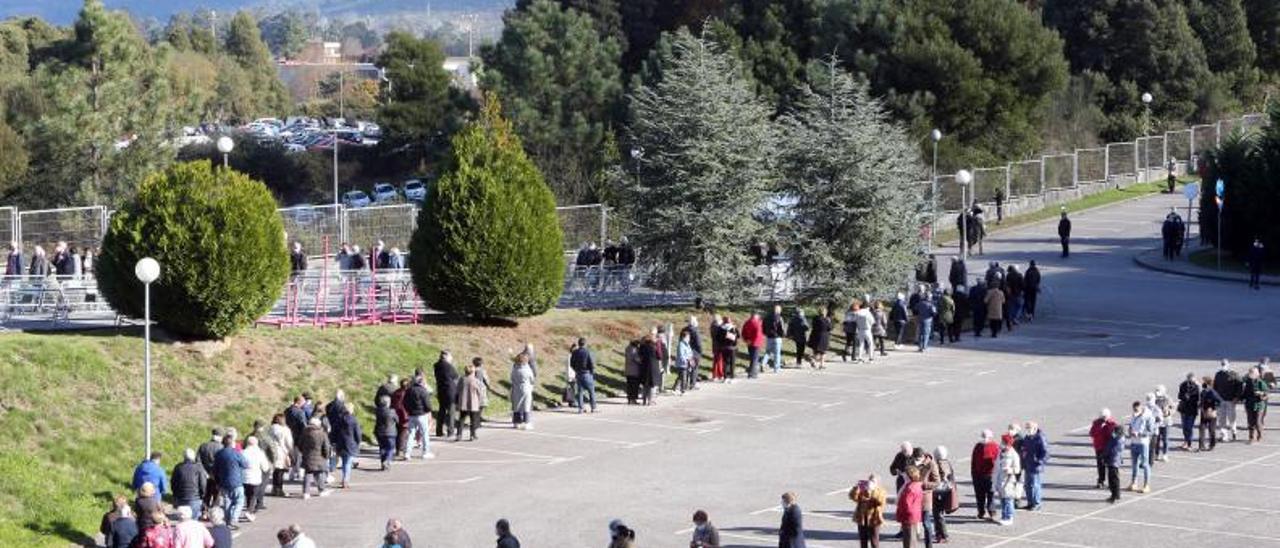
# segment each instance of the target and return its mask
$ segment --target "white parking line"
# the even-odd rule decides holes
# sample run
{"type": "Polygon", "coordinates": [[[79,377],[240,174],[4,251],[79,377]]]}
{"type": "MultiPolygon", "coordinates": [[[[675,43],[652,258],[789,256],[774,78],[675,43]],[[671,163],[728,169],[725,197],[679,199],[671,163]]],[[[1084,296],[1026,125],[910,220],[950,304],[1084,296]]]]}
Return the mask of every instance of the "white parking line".
{"type": "MultiPolygon", "coordinates": [[[[1082,515],[1074,516],[1060,522],[1032,530],[1016,537],[988,545],[987,548],[993,548],[1015,542],[1083,520],[1090,519],[1104,512],[1139,501],[1142,498],[1128,498],[1117,503],[1082,515]]],[[[1275,452],[1253,460],[1224,468],[1197,478],[1189,479],[1173,486],[1155,491],[1157,495],[1199,483],[1210,482],[1212,477],[1227,473],[1273,457],[1275,452]]],[[[1216,531],[1202,531],[1191,529],[1186,529],[1192,531],[1228,535],[1228,533],[1216,531]]],[[[1279,541],[1280,537],[1273,539],[1279,541]]]]}
{"type": "Polygon", "coordinates": [[[701,433],[709,426],[718,425],[722,421],[712,421],[700,423],[701,427],[695,427],[652,423],[595,417],[593,416],[584,416],[579,419],[584,420],[609,423],[618,424],[624,424],[651,428],[701,433]]]}
{"type": "MultiPolygon", "coordinates": [[[[1067,520],[1064,524],[1074,521],[1085,520],[1126,525],[1174,530],[1195,533],[1200,533],[1224,536],[1260,541],[1280,542],[1280,537],[1242,533],[1220,530],[1197,528],[1177,525],[1147,522],[1122,519],[1101,517],[1091,514],[1081,516],[1052,512],[1046,512],[1040,511],[1041,514],[1057,517],[1075,517],[1075,520],[1067,520]]],[[[1134,498],[1126,501],[1131,502],[1138,502],[1146,498],[1134,498]]],[[[994,546],[1005,543],[998,543],[990,546],[994,546]]]]}
{"type": "Polygon", "coordinates": [[[1163,497],[1149,497],[1145,500],[1165,502],[1177,504],[1191,505],[1198,506],[1243,512],[1262,513],[1272,515],[1280,515],[1280,510],[1275,510],[1255,508],[1195,501],[1188,501],[1163,497]]]}
{"type": "Polygon", "coordinates": [[[433,485],[464,484],[482,480],[484,476],[474,476],[469,478],[454,480],[415,480],[393,481],[382,481],[358,482],[357,486],[376,486],[399,485],[433,485]]]}
{"type": "Polygon", "coordinates": [[[564,457],[556,456],[535,454],[515,451],[510,451],[464,445],[455,445],[450,447],[451,450],[466,450],[489,453],[545,460],[556,460],[564,457]]]}
{"type": "Polygon", "coordinates": [[[518,435],[546,437],[588,442],[610,444],[625,446],[635,445],[638,443],[648,444],[654,442],[635,442],[592,437],[588,436],[581,436],[530,431],[518,431],[518,435]]]}
{"type": "MultiPolygon", "coordinates": [[[[810,390],[826,391],[831,392],[843,392],[859,394],[875,394],[881,391],[833,386],[812,385],[804,383],[792,383],[776,381],[759,381],[754,384],[787,387],[803,388],[810,390]]],[[[917,381],[906,381],[909,382],[919,382],[917,381]]],[[[896,381],[903,382],[900,379],[896,381]]]]}
{"type": "Polygon", "coordinates": [[[808,406],[813,406],[817,402],[810,400],[799,400],[778,398],[751,396],[730,395],[726,394],[720,394],[715,396],[716,398],[735,399],[753,401],[799,405],[808,406]]]}
{"type": "Polygon", "coordinates": [[[758,421],[764,422],[783,417],[786,414],[764,415],[725,411],[713,409],[698,408],[696,409],[691,409],[690,412],[703,413],[754,419],[758,421]]]}
{"type": "MultiPolygon", "coordinates": [[[[1007,538],[1003,536],[999,535],[969,531],[960,529],[954,525],[949,525],[948,530],[948,534],[959,534],[959,535],[996,540],[1007,538]]],[[[1023,539],[1022,542],[1042,545],[1063,547],[1068,548],[1094,548],[1086,545],[1035,539],[1023,539]]]]}
{"type": "MultiPolygon", "coordinates": [[[[1276,490],[1280,490],[1280,485],[1270,485],[1254,483],[1238,482],[1219,480],[1203,480],[1202,483],[1214,485],[1234,486],[1261,489],[1276,490]]],[[[1190,481],[1196,479],[1183,476],[1179,476],[1153,473],[1152,477],[1174,480],[1190,481]]]]}

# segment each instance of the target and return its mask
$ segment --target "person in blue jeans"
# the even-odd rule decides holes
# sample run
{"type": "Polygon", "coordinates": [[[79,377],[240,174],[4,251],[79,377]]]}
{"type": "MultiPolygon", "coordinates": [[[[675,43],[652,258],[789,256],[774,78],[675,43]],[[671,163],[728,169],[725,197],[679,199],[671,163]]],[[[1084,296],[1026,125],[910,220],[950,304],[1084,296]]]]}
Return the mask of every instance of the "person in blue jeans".
{"type": "Polygon", "coordinates": [[[1040,510],[1042,499],[1042,476],[1049,457],[1048,445],[1043,433],[1039,428],[1037,423],[1028,421],[1024,426],[1025,435],[1020,446],[1021,453],[1020,455],[1025,472],[1026,509],[1031,511],[1040,510]]]}
{"type": "Polygon", "coordinates": [[[584,395],[588,397],[591,413],[596,412],[596,406],[594,372],[594,358],[588,348],[585,338],[579,337],[570,357],[570,367],[573,371],[575,376],[575,399],[579,414],[585,412],[584,403],[584,395]]]}
{"type": "Polygon", "coordinates": [[[1145,493],[1149,491],[1150,471],[1149,451],[1151,438],[1155,429],[1154,422],[1147,407],[1141,401],[1134,401],[1133,406],[1134,413],[1129,422],[1128,428],[1131,462],[1131,482],[1128,490],[1145,493]],[[1136,480],[1139,469],[1143,470],[1143,484],[1141,488],[1137,488],[1136,480]]]}
{"type": "Polygon", "coordinates": [[[1011,525],[1015,512],[1015,501],[1017,494],[1018,475],[1023,471],[1018,453],[1015,449],[1012,439],[1005,439],[1000,457],[996,467],[996,477],[995,487],[1001,501],[1001,518],[996,522],[1000,525],[1011,525]]]}
{"type": "Polygon", "coordinates": [[[236,434],[226,434],[222,441],[223,446],[215,456],[214,465],[215,474],[223,501],[223,509],[227,517],[229,527],[237,530],[240,513],[244,506],[245,501],[243,484],[244,472],[249,466],[248,462],[235,447],[236,434]]]}
{"type": "MultiPolygon", "coordinates": [[[[766,349],[765,356],[770,362],[773,373],[777,373],[782,366],[782,347],[784,338],[786,334],[786,327],[783,317],[781,305],[774,305],[772,312],[763,321],[763,332],[766,338],[766,349]]],[[[695,352],[700,353],[700,349],[694,348],[695,352]]]]}
{"type": "Polygon", "coordinates": [[[928,347],[931,338],[933,321],[937,313],[937,309],[931,298],[926,295],[921,298],[915,305],[914,310],[918,323],[917,343],[919,352],[924,352],[928,347]]]}
{"type": "Polygon", "coordinates": [[[1177,409],[1181,417],[1181,424],[1183,436],[1183,450],[1190,451],[1194,437],[1194,429],[1196,425],[1196,421],[1200,408],[1200,386],[1196,381],[1194,372],[1188,372],[1184,381],[1179,385],[1177,409]]]}

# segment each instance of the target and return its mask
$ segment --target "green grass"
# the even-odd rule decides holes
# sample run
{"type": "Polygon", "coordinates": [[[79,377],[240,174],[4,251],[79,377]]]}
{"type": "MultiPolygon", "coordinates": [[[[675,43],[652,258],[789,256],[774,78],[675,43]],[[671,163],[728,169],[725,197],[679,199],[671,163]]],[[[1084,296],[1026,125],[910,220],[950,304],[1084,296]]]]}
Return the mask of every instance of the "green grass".
{"type": "MultiPolygon", "coordinates": [[[[1058,217],[1063,206],[1069,213],[1116,203],[1134,198],[1160,193],[1167,190],[1167,182],[1152,182],[1132,185],[1121,189],[1109,189],[1072,201],[1054,205],[1033,212],[1012,216],[1006,216],[1000,225],[994,224],[994,210],[987,212],[987,228],[988,234],[1002,230],[1034,223],[1058,217]]],[[[958,240],[958,235],[952,223],[944,225],[940,219],[937,243],[952,244],[958,240]]],[[[1179,183],[1194,182],[1195,178],[1183,178],[1179,183]]],[[[954,217],[948,217],[945,222],[954,223],[954,217]]]]}
{"type": "MultiPolygon", "coordinates": [[[[586,336],[599,362],[598,391],[603,398],[623,393],[622,351],[626,343],[659,322],[681,324],[688,311],[662,311],[555,311],[512,327],[448,325],[390,326],[341,329],[255,329],[218,344],[158,343],[153,349],[154,445],[166,454],[163,467],[170,470],[183,449],[204,442],[212,425],[233,426],[246,433],[256,417],[267,420],[303,389],[328,402],[336,388],[345,388],[367,433],[372,430],[370,403],[377,385],[391,372],[407,377],[418,366],[429,372],[441,348],[450,348],[459,364],[482,355],[495,389],[487,415],[499,418],[507,413],[509,358],[528,340],[537,347],[539,371],[536,404],[544,408],[559,401],[568,346],[578,335],[586,336]]],[[[134,465],[142,458],[142,346],[138,330],[110,330],[90,333],[0,335],[0,433],[7,442],[0,450],[0,546],[63,546],[91,541],[110,494],[126,492],[134,465]]]]}
{"type": "MultiPolygon", "coordinates": [[[[1204,248],[1191,253],[1187,258],[1191,263],[1207,269],[1217,270],[1218,265],[1217,250],[1213,248],[1204,248]]],[[[1223,252],[1221,259],[1222,272],[1241,274],[1247,274],[1249,270],[1247,265],[1243,261],[1236,258],[1229,252],[1223,252]]],[[[1280,264],[1264,262],[1263,274],[1280,276],[1280,264]]]]}

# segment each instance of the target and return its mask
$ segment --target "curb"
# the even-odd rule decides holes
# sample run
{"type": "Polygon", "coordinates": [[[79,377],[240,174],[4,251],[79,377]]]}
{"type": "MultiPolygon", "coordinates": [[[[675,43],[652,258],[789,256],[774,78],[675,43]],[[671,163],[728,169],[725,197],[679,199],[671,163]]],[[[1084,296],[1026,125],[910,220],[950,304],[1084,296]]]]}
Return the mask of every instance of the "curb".
{"type": "MultiPolygon", "coordinates": [[[[1140,267],[1150,270],[1188,277],[1220,281],[1227,281],[1248,284],[1248,275],[1239,275],[1220,273],[1209,271],[1191,271],[1166,265],[1162,261],[1162,257],[1158,260],[1151,260],[1160,249],[1154,248],[1133,254],[1133,261],[1140,267]]],[[[1273,277],[1263,276],[1261,280],[1261,285],[1280,286],[1280,281],[1273,277]]]]}

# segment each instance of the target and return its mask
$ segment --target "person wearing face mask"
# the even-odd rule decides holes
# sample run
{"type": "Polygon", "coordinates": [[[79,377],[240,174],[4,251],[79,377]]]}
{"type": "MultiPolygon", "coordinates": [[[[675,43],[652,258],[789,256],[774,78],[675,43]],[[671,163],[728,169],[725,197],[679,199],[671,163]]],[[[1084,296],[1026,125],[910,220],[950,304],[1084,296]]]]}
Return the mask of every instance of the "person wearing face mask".
{"type": "Polygon", "coordinates": [[[704,510],[697,510],[693,515],[692,519],[695,526],[690,544],[690,548],[718,548],[721,546],[719,533],[717,528],[709,522],[709,518],[707,514],[704,510]]]}
{"type": "Polygon", "coordinates": [[[796,501],[796,495],[792,492],[783,493],[781,498],[782,518],[779,533],[779,548],[806,548],[802,519],[802,512],[796,501]]]}

